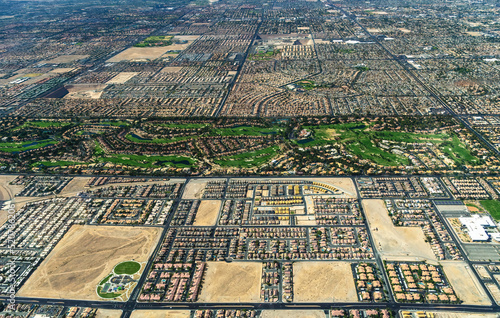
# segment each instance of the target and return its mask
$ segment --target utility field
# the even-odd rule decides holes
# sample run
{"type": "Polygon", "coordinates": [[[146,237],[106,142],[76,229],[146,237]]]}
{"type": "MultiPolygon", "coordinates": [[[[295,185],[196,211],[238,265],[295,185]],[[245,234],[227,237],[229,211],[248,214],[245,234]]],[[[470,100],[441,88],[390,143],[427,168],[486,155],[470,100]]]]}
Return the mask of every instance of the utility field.
{"type": "Polygon", "coordinates": [[[203,285],[198,301],[201,302],[260,302],[260,284],[262,272],[262,264],[255,262],[239,262],[235,263],[215,262],[208,262],[203,285]]]}
{"type": "Polygon", "coordinates": [[[110,226],[103,227],[95,226],[82,226],[78,225],[72,227],[18,292],[18,296],[29,297],[38,297],[42,295],[46,298],[100,300],[96,292],[96,287],[102,279],[108,275],[118,263],[131,260],[142,262],[147,261],[159,238],[162,229],[156,228],[126,227],[110,226]]]}
{"type": "Polygon", "coordinates": [[[351,267],[350,262],[295,262],[293,266],[294,302],[353,302],[358,301],[357,294],[351,267]]]}

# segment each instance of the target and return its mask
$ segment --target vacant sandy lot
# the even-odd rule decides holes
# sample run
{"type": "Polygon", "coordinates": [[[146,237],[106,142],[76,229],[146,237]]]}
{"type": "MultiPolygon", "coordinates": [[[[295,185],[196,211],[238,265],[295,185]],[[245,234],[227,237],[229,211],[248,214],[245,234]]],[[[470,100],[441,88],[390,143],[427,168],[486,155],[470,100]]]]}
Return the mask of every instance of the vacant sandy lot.
{"type": "Polygon", "coordinates": [[[56,68],[52,70],[48,73],[51,73],[60,74],[69,72],[75,70],[75,68],[56,68]]]}
{"type": "Polygon", "coordinates": [[[126,82],[138,74],[140,74],[137,72],[120,72],[120,73],[108,81],[106,84],[122,84],[126,82]]]}
{"type": "MultiPolygon", "coordinates": [[[[199,199],[202,197],[203,191],[208,182],[207,179],[191,179],[188,184],[187,184],[182,197],[184,199],[199,199]]],[[[209,179],[212,181],[216,181],[223,180],[225,179],[209,179]]]]}
{"type": "Polygon", "coordinates": [[[202,200],[198,209],[193,225],[198,226],[211,226],[216,224],[218,215],[221,205],[221,200],[202,200]]]}
{"type": "Polygon", "coordinates": [[[7,175],[1,175],[0,178],[0,200],[5,201],[9,200],[13,198],[14,198],[15,194],[19,193],[23,188],[23,186],[10,185],[9,183],[16,179],[17,176],[7,175]]]}
{"type": "Polygon", "coordinates": [[[435,318],[495,318],[499,316],[496,314],[491,314],[473,313],[459,312],[461,313],[455,312],[434,312],[435,318]]]}
{"type": "Polygon", "coordinates": [[[102,309],[98,309],[95,318],[119,318],[123,312],[120,310],[102,309]]]}
{"type": "Polygon", "coordinates": [[[79,60],[89,57],[89,55],[62,55],[47,61],[45,61],[45,63],[52,64],[61,64],[68,63],[79,60]]]}
{"type": "Polygon", "coordinates": [[[389,216],[383,200],[363,200],[362,204],[367,217],[368,224],[370,228],[375,242],[376,248],[384,259],[397,259],[398,257],[423,259],[436,260],[435,256],[429,244],[425,242],[425,237],[421,228],[413,227],[395,227],[392,222],[389,216]]]}
{"type": "Polygon", "coordinates": [[[105,84],[72,84],[74,85],[69,85],[65,87],[69,93],[63,97],[65,98],[70,99],[96,99],[100,98],[104,89],[108,86],[105,84]]]}
{"type": "Polygon", "coordinates": [[[131,318],[189,318],[190,316],[190,311],[188,310],[134,310],[131,315],[131,318]]]}
{"type": "Polygon", "coordinates": [[[99,282],[110,273],[116,264],[132,259],[138,262],[145,262],[154,248],[162,230],[158,228],[152,228],[109,226],[88,226],[74,225],[52,251],[28,280],[18,293],[19,296],[36,297],[42,296],[50,298],[80,299],[91,300],[101,300],[96,293],[96,287],[99,282]]]}
{"type": "Polygon", "coordinates": [[[491,305],[491,303],[488,299],[486,293],[480,285],[476,277],[466,263],[462,261],[444,261],[440,263],[443,266],[446,276],[459,298],[464,301],[464,304],[471,305],[491,305]]]}
{"type": "Polygon", "coordinates": [[[84,187],[91,178],[89,177],[74,177],[68,184],[66,187],[64,187],[60,194],[61,195],[70,195],[68,194],[74,195],[78,193],[79,192],[84,190],[84,187]]]}
{"type": "Polygon", "coordinates": [[[356,189],[352,179],[348,178],[318,178],[313,180],[313,181],[322,182],[332,185],[338,188],[343,191],[346,195],[348,197],[356,198],[357,196],[356,189]]]}
{"type": "Polygon", "coordinates": [[[204,281],[198,302],[260,302],[260,284],[262,272],[262,264],[255,262],[234,262],[230,263],[220,262],[208,262],[204,281]]]}
{"type": "Polygon", "coordinates": [[[294,302],[340,302],[344,301],[349,302],[354,302],[358,300],[350,263],[346,262],[297,262],[293,264],[293,276],[294,302]]]}
{"type": "Polygon", "coordinates": [[[152,60],[156,59],[160,57],[168,51],[174,49],[170,48],[173,46],[167,46],[163,47],[133,47],[129,48],[107,60],[107,62],[134,61],[132,60],[152,60]]]}
{"type": "Polygon", "coordinates": [[[261,316],[259,317],[264,318],[289,318],[287,317],[296,318],[325,318],[325,315],[323,311],[319,310],[263,310],[261,316]]]}

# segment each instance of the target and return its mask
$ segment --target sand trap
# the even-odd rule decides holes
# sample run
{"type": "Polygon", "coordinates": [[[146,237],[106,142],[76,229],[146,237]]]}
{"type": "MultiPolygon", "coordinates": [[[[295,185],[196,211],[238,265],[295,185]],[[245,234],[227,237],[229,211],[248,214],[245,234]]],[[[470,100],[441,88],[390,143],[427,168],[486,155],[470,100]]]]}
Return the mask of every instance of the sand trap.
{"type": "Polygon", "coordinates": [[[480,285],[476,277],[466,263],[462,261],[444,261],[440,263],[443,266],[446,276],[459,298],[464,301],[464,304],[469,305],[492,305],[486,293],[480,285]]]}
{"type": "Polygon", "coordinates": [[[72,299],[101,300],[96,293],[96,285],[111,272],[115,265],[123,261],[132,260],[139,262],[145,262],[156,245],[161,233],[161,228],[156,228],[113,226],[87,226],[75,225],[67,233],[18,292],[18,296],[27,297],[39,297],[72,299]]]}
{"type": "Polygon", "coordinates": [[[350,263],[346,262],[311,262],[297,262],[293,264],[293,278],[294,302],[340,302],[344,301],[349,302],[354,302],[358,300],[350,263]]]}
{"type": "Polygon", "coordinates": [[[425,236],[421,228],[415,227],[395,227],[392,222],[388,214],[384,201],[380,200],[363,200],[362,203],[373,238],[375,242],[376,248],[384,259],[389,258],[393,260],[399,259],[404,256],[405,260],[419,258],[419,260],[425,259],[432,260],[437,260],[429,244],[425,242],[425,236]]]}
{"type": "Polygon", "coordinates": [[[262,268],[262,264],[257,262],[235,262],[231,263],[219,262],[208,262],[204,281],[198,302],[260,302],[260,295],[262,268]]]}
{"type": "Polygon", "coordinates": [[[173,50],[172,46],[165,46],[163,47],[133,47],[129,48],[107,60],[108,62],[132,61],[137,60],[144,60],[144,61],[157,59],[170,50],[173,50]]]}
{"type": "Polygon", "coordinates": [[[122,84],[126,82],[137,75],[138,74],[140,73],[136,72],[120,72],[120,73],[108,81],[106,84],[122,84]]]}
{"type": "Polygon", "coordinates": [[[63,64],[68,63],[79,60],[89,57],[89,55],[62,55],[53,59],[45,61],[43,62],[50,64],[63,64]]]}
{"type": "Polygon", "coordinates": [[[190,316],[190,311],[188,310],[134,310],[131,314],[130,318],[189,318],[190,316]]]}
{"type": "Polygon", "coordinates": [[[98,309],[97,314],[96,312],[95,318],[117,318],[121,317],[122,312],[121,310],[103,309],[98,309]]]}
{"type": "Polygon", "coordinates": [[[323,311],[319,310],[263,310],[262,313],[260,317],[263,318],[286,318],[290,317],[295,318],[325,318],[325,315],[323,311]]]}
{"type": "Polygon", "coordinates": [[[211,226],[216,224],[217,219],[220,208],[222,202],[219,200],[202,200],[198,209],[193,225],[198,226],[211,226]]]}

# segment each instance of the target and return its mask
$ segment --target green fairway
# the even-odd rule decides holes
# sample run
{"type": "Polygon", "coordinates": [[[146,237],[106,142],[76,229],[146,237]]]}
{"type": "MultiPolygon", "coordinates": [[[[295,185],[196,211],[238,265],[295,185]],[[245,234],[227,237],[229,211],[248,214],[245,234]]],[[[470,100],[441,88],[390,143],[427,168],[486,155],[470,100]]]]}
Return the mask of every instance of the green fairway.
{"type": "Polygon", "coordinates": [[[138,43],[133,46],[138,47],[143,47],[162,46],[168,46],[172,44],[173,42],[172,43],[173,36],[149,36],[149,37],[139,43],[138,43]]]}
{"type": "Polygon", "coordinates": [[[206,127],[210,125],[211,124],[206,124],[202,123],[198,124],[194,123],[190,123],[182,124],[184,123],[179,124],[169,123],[170,124],[161,123],[160,124],[156,124],[156,126],[167,127],[167,128],[186,129],[197,129],[206,127]]]}
{"type": "Polygon", "coordinates": [[[494,200],[484,200],[480,201],[480,203],[491,215],[496,221],[500,220],[500,201],[494,200]]]}
{"type": "Polygon", "coordinates": [[[187,157],[177,156],[148,156],[144,155],[122,154],[115,154],[110,156],[100,157],[98,159],[99,162],[108,162],[121,165],[130,166],[140,167],[145,168],[151,168],[168,167],[170,166],[178,168],[184,168],[193,166],[195,164],[195,160],[191,158],[187,157]]]}
{"type": "Polygon", "coordinates": [[[62,166],[60,167],[75,165],[82,165],[86,164],[86,163],[70,161],[57,161],[53,162],[49,161],[39,161],[32,164],[30,165],[33,167],[43,166],[47,167],[51,167],[62,166]]]}
{"type": "Polygon", "coordinates": [[[387,130],[377,131],[370,130],[370,127],[362,123],[348,123],[346,124],[339,124],[315,126],[305,126],[303,128],[313,131],[313,136],[308,139],[302,140],[294,141],[297,145],[310,147],[323,145],[331,143],[340,143],[344,145],[349,152],[358,156],[362,159],[370,160],[378,164],[386,166],[396,166],[409,164],[409,160],[405,156],[394,153],[387,149],[378,146],[378,143],[385,140],[388,145],[402,143],[429,143],[434,144],[440,148],[444,153],[458,165],[465,164],[474,164],[479,162],[479,159],[472,155],[465,145],[456,136],[443,133],[437,134],[422,134],[387,130]]]}
{"type": "Polygon", "coordinates": [[[133,142],[142,143],[159,143],[157,144],[166,143],[170,143],[174,142],[187,140],[194,139],[198,138],[198,136],[182,136],[170,138],[162,138],[152,139],[140,138],[135,136],[131,134],[127,134],[125,138],[133,142]]]}
{"type": "Polygon", "coordinates": [[[25,123],[12,129],[12,131],[16,131],[25,128],[30,127],[47,128],[51,127],[55,127],[57,128],[66,126],[71,125],[71,123],[63,122],[40,121],[28,121],[30,122],[25,122],[25,123]]]}
{"type": "Polygon", "coordinates": [[[247,168],[258,166],[265,163],[269,162],[279,151],[279,146],[275,146],[251,152],[248,152],[236,155],[224,157],[214,160],[214,162],[222,166],[238,167],[247,168]]]}
{"type": "Polygon", "coordinates": [[[263,127],[241,126],[240,127],[228,128],[219,128],[210,130],[210,135],[229,136],[258,136],[276,134],[283,130],[279,127],[269,127],[271,128],[263,127]]]}
{"type": "Polygon", "coordinates": [[[118,264],[114,269],[115,274],[119,275],[124,274],[130,275],[134,274],[140,270],[141,266],[140,264],[134,261],[126,261],[128,262],[123,262],[118,264]]]}
{"type": "Polygon", "coordinates": [[[28,150],[36,149],[50,145],[56,144],[58,142],[56,141],[48,139],[44,140],[37,141],[15,142],[4,142],[0,143],[0,151],[5,152],[20,152],[28,150]]]}

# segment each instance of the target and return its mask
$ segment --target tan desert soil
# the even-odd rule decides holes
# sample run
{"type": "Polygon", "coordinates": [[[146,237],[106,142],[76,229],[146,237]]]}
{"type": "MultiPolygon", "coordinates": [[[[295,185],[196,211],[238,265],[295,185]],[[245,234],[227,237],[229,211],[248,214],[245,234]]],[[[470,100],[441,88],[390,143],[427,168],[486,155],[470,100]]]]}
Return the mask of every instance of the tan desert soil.
{"type": "Polygon", "coordinates": [[[294,302],[343,302],[354,302],[358,300],[350,263],[348,262],[297,262],[293,264],[293,280],[294,302]]]}
{"type": "Polygon", "coordinates": [[[147,227],[100,226],[74,225],[66,234],[18,292],[18,296],[35,297],[61,298],[70,299],[101,300],[96,293],[97,284],[111,272],[115,265],[124,261],[133,260],[145,263],[159,240],[162,229],[147,227]]]}
{"type": "Polygon", "coordinates": [[[260,317],[263,318],[318,318],[325,318],[324,312],[320,310],[263,310],[260,317]]]}
{"type": "Polygon", "coordinates": [[[134,310],[131,315],[131,318],[189,318],[190,316],[190,311],[188,310],[134,310]]]}
{"type": "Polygon", "coordinates": [[[421,228],[417,227],[398,227],[394,226],[388,214],[384,201],[380,200],[363,200],[362,204],[367,217],[367,221],[375,242],[375,247],[384,259],[400,260],[400,258],[411,259],[415,260],[417,258],[420,260],[426,259],[435,261],[436,258],[431,248],[429,243],[425,242],[425,236],[421,228]]]}
{"type": "Polygon", "coordinates": [[[198,301],[203,302],[260,302],[260,293],[262,269],[262,264],[257,262],[234,262],[230,263],[220,262],[208,262],[203,285],[198,301]]]}
{"type": "Polygon", "coordinates": [[[471,305],[492,305],[486,293],[480,285],[475,275],[466,263],[462,261],[442,261],[441,264],[443,266],[446,276],[459,298],[464,301],[464,304],[471,305]]]}
{"type": "Polygon", "coordinates": [[[198,209],[193,225],[198,226],[211,226],[216,224],[218,215],[222,202],[219,200],[202,200],[198,209]]]}

